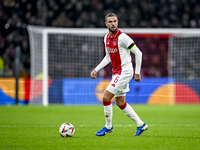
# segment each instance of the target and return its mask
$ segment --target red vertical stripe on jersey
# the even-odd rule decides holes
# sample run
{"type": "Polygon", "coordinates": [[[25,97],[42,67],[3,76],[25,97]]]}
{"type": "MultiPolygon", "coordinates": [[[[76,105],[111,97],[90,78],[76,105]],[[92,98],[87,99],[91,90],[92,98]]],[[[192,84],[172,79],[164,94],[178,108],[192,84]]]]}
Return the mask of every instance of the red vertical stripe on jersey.
{"type": "Polygon", "coordinates": [[[111,37],[110,34],[107,35],[106,44],[107,49],[110,56],[111,62],[112,62],[112,66],[113,70],[112,69],[113,75],[118,74],[120,75],[122,70],[121,65],[122,63],[119,50],[118,45],[118,38],[119,36],[122,32],[118,29],[116,33],[111,37]]]}

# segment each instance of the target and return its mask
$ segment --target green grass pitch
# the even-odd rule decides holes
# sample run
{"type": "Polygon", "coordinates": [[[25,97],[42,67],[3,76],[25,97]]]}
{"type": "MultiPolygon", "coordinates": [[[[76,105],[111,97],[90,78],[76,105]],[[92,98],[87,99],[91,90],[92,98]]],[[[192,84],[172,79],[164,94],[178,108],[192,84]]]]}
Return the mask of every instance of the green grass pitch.
{"type": "Polygon", "coordinates": [[[113,132],[101,137],[97,137],[94,133],[104,126],[105,122],[103,106],[70,106],[54,105],[49,107],[37,106],[0,106],[0,149],[5,150],[9,149],[32,150],[58,150],[62,149],[77,150],[130,150],[155,149],[187,150],[200,149],[200,105],[186,105],[164,106],[134,105],[132,105],[135,110],[143,121],[144,121],[149,125],[149,129],[142,134],[141,136],[135,137],[136,127],[135,123],[124,114],[118,107],[114,105],[113,110],[113,132]],[[59,135],[59,126],[65,122],[71,122],[75,127],[75,133],[73,137],[69,138],[64,138],[59,135]]]}

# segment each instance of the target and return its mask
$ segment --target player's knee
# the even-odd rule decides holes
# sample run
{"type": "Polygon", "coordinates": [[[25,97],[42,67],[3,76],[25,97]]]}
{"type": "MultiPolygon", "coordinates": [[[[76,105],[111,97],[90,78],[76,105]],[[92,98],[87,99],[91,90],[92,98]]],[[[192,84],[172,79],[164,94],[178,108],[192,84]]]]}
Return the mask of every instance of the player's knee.
{"type": "Polygon", "coordinates": [[[104,101],[102,102],[107,102],[111,100],[110,98],[104,95],[102,99],[104,101]]]}
{"type": "Polygon", "coordinates": [[[106,90],[103,95],[103,98],[102,99],[104,102],[111,101],[111,100],[113,97],[115,95],[110,92],[106,90]]]}

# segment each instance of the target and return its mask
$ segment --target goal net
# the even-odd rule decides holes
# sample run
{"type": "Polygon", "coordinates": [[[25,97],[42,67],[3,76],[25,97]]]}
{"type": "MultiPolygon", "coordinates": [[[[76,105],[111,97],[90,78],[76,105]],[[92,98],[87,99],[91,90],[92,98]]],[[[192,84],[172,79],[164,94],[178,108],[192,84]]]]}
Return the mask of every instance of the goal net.
{"type": "Polygon", "coordinates": [[[194,35],[189,34],[179,37],[171,37],[169,43],[170,46],[169,51],[169,76],[175,79],[176,87],[176,103],[200,103],[200,35],[194,35]]]}
{"type": "MultiPolygon", "coordinates": [[[[67,105],[82,104],[100,104],[103,92],[108,84],[112,73],[110,64],[103,69],[98,74],[98,78],[94,80],[90,78],[90,73],[99,63],[105,55],[104,49],[103,36],[107,33],[107,29],[93,29],[53,28],[49,28],[33,26],[28,26],[31,54],[31,71],[30,104],[41,104],[45,105],[54,104],[63,104],[67,105]]],[[[141,73],[143,81],[138,83],[133,81],[130,82],[130,87],[131,91],[127,93],[126,101],[130,103],[157,104],[197,103],[199,103],[200,87],[199,81],[200,75],[199,67],[200,45],[199,30],[156,29],[120,29],[130,36],[143,53],[143,61],[141,73]]],[[[133,61],[134,66],[134,55],[132,54],[133,61]]]]}

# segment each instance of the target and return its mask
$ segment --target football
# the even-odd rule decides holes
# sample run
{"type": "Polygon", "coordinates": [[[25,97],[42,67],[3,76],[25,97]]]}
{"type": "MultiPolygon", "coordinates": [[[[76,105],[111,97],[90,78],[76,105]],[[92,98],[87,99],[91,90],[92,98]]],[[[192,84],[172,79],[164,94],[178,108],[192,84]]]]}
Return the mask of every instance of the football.
{"type": "Polygon", "coordinates": [[[74,126],[70,123],[64,123],[60,126],[59,131],[60,135],[63,137],[72,137],[74,135],[75,131],[75,130],[74,126]]]}

